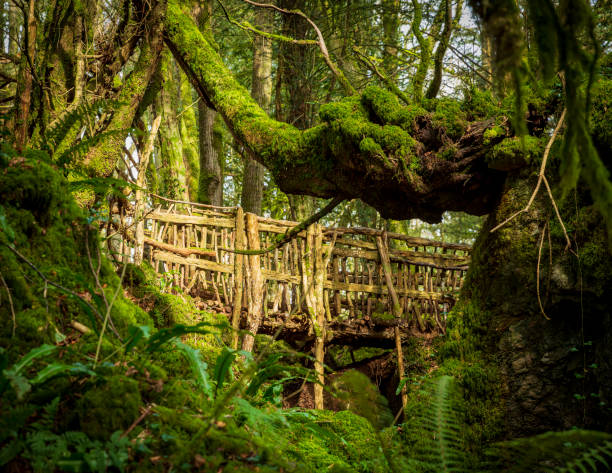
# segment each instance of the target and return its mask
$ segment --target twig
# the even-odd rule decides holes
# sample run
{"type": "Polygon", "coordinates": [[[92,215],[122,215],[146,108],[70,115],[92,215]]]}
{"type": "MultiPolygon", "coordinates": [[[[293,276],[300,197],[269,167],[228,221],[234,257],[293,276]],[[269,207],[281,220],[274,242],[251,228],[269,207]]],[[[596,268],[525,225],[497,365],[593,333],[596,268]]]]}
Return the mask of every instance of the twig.
{"type": "Polygon", "coordinates": [[[537,266],[536,275],[536,286],[537,296],[539,307],[543,316],[547,320],[551,320],[546,314],[542,303],[540,291],[540,270],[541,254],[545,235],[547,231],[548,227],[548,221],[544,226],[542,232],[539,245],[537,266]]]}
{"type": "MultiPolygon", "coordinates": [[[[90,252],[89,245],[88,230],[85,233],[85,242],[86,250],[88,258],[88,262],[94,278],[97,288],[101,294],[103,300],[107,309],[107,313],[103,320],[103,328],[101,334],[104,332],[105,326],[109,323],[108,318],[109,308],[109,304],[107,299],[106,294],[99,278],[99,274],[101,267],[101,255],[98,247],[97,250],[98,264],[97,269],[94,269],[90,252]]],[[[112,320],[110,320],[110,324],[111,328],[116,335],[121,339],[116,329],[112,320]]],[[[96,357],[97,360],[97,354],[96,357]]]]}
{"type": "MultiPolygon", "coordinates": [[[[544,152],[536,186],[525,208],[521,209],[493,228],[490,232],[492,233],[504,226],[519,215],[528,211],[532,204],[540,188],[542,181],[546,180],[544,173],[546,168],[547,160],[552,146],[559,132],[564,120],[566,112],[566,109],[564,109],[551,137],[547,144],[544,152]]],[[[545,184],[555,207],[554,200],[547,183],[545,184]]]]}
{"type": "Polygon", "coordinates": [[[272,4],[260,3],[250,0],[244,0],[242,1],[256,7],[271,9],[287,15],[295,15],[300,17],[309,23],[314,30],[317,36],[317,43],[324,60],[330,69],[349,94],[353,95],[357,93],[356,89],[352,85],[336,64],[332,61],[322,33],[316,24],[305,14],[299,10],[290,10],[282,8],[272,4]]]}
{"type": "Polygon", "coordinates": [[[99,337],[97,346],[93,365],[94,369],[95,369],[99,356],[100,351],[103,337],[106,327],[109,323],[111,310],[117,297],[119,292],[122,288],[123,281],[125,273],[127,266],[127,262],[124,262],[122,272],[119,283],[116,289],[110,302],[107,306],[107,310],[99,337]]]}
{"type": "Polygon", "coordinates": [[[12,318],[13,327],[12,328],[12,333],[11,337],[15,337],[16,327],[16,317],[11,293],[9,288],[1,272],[0,273],[0,280],[2,283],[7,293],[11,312],[12,318]]]}
{"type": "Polygon", "coordinates": [[[153,404],[148,404],[143,410],[141,414],[120,436],[120,438],[124,438],[143,420],[152,412],[153,404]]]}

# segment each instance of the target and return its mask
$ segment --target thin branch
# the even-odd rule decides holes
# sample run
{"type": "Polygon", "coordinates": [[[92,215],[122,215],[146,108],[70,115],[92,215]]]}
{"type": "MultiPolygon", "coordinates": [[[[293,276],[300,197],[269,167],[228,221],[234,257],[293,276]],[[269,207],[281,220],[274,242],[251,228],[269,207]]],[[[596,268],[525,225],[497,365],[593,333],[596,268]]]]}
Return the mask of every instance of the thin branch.
{"type": "MultiPolygon", "coordinates": [[[[125,274],[127,266],[127,261],[125,261],[123,265],[122,273],[119,282],[111,300],[109,305],[107,303],[107,309],[101,331],[100,332],[93,365],[94,369],[98,361],[101,348],[102,341],[106,327],[110,323],[112,327],[112,321],[110,317],[111,310],[122,287],[123,281],[125,274]]],[[[106,297],[105,300],[106,303],[106,297]]]]}
{"type": "Polygon", "coordinates": [[[369,57],[360,51],[358,47],[354,46],[353,50],[357,55],[360,60],[371,70],[376,74],[379,78],[396,96],[402,100],[405,104],[410,105],[412,102],[405,92],[404,92],[398,87],[396,83],[380,71],[374,61],[369,57]]]}
{"type": "Polygon", "coordinates": [[[16,327],[16,317],[13,302],[11,293],[9,288],[1,272],[0,273],[0,280],[2,283],[7,293],[12,317],[12,333],[11,337],[15,337],[16,327]]]}
{"type": "Polygon", "coordinates": [[[317,37],[316,44],[318,44],[320,51],[326,63],[330,69],[349,94],[353,95],[357,93],[356,89],[352,85],[341,70],[333,61],[330,56],[325,40],[321,31],[315,23],[305,14],[299,10],[290,10],[282,8],[272,4],[260,3],[250,0],[241,0],[244,2],[256,7],[270,9],[274,10],[287,15],[295,15],[302,18],[311,25],[315,32],[317,37]]]}
{"type": "Polygon", "coordinates": [[[542,232],[539,244],[538,257],[537,263],[536,278],[536,288],[537,296],[539,307],[543,316],[547,320],[551,320],[546,314],[542,303],[540,291],[540,266],[542,249],[545,235],[547,231],[548,227],[548,221],[544,226],[542,232]]]}
{"type": "MultiPolygon", "coordinates": [[[[547,144],[544,152],[536,186],[526,206],[522,209],[516,212],[495,227],[490,232],[492,233],[504,226],[519,215],[528,211],[532,204],[541,186],[542,182],[546,180],[545,175],[545,171],[548,157],[552,146],[560,130],[564,120],[566,112],[566,109],[564,109],[558,122],[547,144]]],[[[546,181],[546,186],[548,190],[549,194],[552,200],[552,194],[550,193],[550,189],[546,181]]],[[[556,210],[556,205],[553,199],[553,204],[556,210]]]]}

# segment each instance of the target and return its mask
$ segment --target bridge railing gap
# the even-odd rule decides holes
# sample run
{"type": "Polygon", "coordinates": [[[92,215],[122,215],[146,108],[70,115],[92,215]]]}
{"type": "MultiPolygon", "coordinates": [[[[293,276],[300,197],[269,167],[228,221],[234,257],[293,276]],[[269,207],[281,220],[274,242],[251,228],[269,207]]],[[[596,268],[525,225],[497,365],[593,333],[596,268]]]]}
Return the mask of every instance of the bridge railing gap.
{"type": "MultiPolygon", "coordinates": [[[[238,207],[216,207],[166,199],[162,205],[139,211],[142,221],[132,222],[134,216],[123,217],[116,224],[129,258],[147,260],[164,281],[187,293],[211,300],[231,314],[233,328],[246,328],[252,335],[246,335],[242,341],[242,349],[251,350],[256,332],[273,333],[282,327],[282,337],[314,344],[316,373],[321,383],[315,390],[315,404],[322,403],[323,359],[326,343],[355,344],[356,340],[378,346],[396,346],[401,365],[401,339],[409,336],[432,337],[446,329],[446,315],[454,304],[470,262],[471,246],[436,241],[368,228],[328,228],[315,223],[286,244],[267,253],[255,255],[236,254],[232,250],[269,248],[281,235],[299,223],[262,217],[244,212],[238,207]]],[[[238,332],[234,331],[232,347],[239,347],[238,332]]]]}

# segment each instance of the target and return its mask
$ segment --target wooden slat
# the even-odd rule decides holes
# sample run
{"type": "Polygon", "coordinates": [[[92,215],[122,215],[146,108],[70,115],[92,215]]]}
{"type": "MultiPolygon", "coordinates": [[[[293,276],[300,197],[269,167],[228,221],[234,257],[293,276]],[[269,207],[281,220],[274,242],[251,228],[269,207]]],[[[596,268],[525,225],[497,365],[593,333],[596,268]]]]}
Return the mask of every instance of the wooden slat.
{"type": "Polygon", "coordinates": [[[182,257],[168,252],[155,250],[153,253],[153,259],[169,263],[192,265],[201,269],[225,273],[233,273],[233,265],[223,264],[208,260],[189,257],[182,257]]]}
{"type": "Polygon", "coordinates": [[[154,212],[149,214],[148,218],[163,222],[178,224],[187,224],[202,225],[232,228],[235,226],[234,217],[215,217],[192,215],[173,214],[158,212],[154,212]]]}
{"type": "MultiPolygon", "coordinates": [[[[410,251],[411,250],[393,250],[388,253],[391,261],[399,262],[437,268],[444,269],[465,269],[469,266],[470,258],[459,256],[410,251]]],[[[362,258],[375,261],[380,261],[379,253],[375,251],[360,249],[334,248],[334,255],[349,257],[362,258]]]]}

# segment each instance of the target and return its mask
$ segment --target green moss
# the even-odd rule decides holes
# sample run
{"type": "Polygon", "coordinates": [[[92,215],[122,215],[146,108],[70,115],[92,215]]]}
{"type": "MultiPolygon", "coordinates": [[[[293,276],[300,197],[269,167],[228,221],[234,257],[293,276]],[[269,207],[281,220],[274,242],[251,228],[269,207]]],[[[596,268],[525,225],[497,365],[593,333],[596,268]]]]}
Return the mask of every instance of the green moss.
{"type": "Polygon", "coordinates": [[[305,464],[307,471],[364,472],[372,473],[389,471],[389,465],[383,453],[379,438],[375,430],[369,422],[364,418],[347,411],[343,411],[335,413],[328,411],[318,411],[314,413],[316,429],[294,425],[291,434],[291,441],[287,453],[305,464]]]}
{"type": "Polygon", "coordinates": [[[375,123],[389,124],[398,126],[410,133],[414,132],[417,118],[421,116],[425,116],[429,115],[425,109],[417,105],[404,105],[400,104],[396,95],[384,89],[377,87],[369,86],[362,92],[361,101],[363,105],[370,114],[369,119],[375,123]]]}
{"type": "Polygon", "coordinates": [[[447,135],[454,141],[458,140],[466,131],[468,123],[468,116],[463,107],[461,102],[451,99],[442,98],[425,101],[425,107],[432,112],[432,119],[434,124],[441,127],[446,130],[447,135]]]}
{"type": "MultiPolygon", "coordinates": [[[[505,171],[520,168],[530,164],[536,159],[541,157],[544,145],[542,139],[530,136],[512,137],[504,139],[493,147],[486,157],[487,164],[490,168],[505,171]]],[[[496,126],[485,131],[485,145],[505,134],[502,128],[496,126]]]]}
{"type": "Polygon", "coordinates": [[[487,145],[497,138],[505,136],[505,131],[502,127],[498,126],[494,126],[492,127],[487,129],[484,133],[483,137],[484,139],[482,144],[487,145]]]}
{"type": "Polygon", "coordinates": [[[143,404],[137,382],[122,375],[116,375],[105,378],[100,386],[96,386],[88,390],[78,402],[76,409],[82,431],[94,439],[106,439],[114,432],[118,430],[126,430],[139,415],[139,409],[143,404]]]}
{"type": "Polygon", "coordinates": [[[331,390],[338,400],[343,410],[348,410],[367,419],[376,429],[382,429],[390,426],[393,422],[393,416],[389,408],[387,399],[381,395],[378,389],[366,375],[356,370],[348,370],[339,377],[333,380],[331,390]]]}

